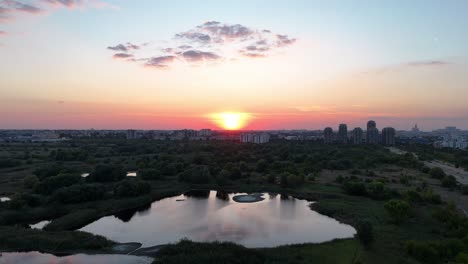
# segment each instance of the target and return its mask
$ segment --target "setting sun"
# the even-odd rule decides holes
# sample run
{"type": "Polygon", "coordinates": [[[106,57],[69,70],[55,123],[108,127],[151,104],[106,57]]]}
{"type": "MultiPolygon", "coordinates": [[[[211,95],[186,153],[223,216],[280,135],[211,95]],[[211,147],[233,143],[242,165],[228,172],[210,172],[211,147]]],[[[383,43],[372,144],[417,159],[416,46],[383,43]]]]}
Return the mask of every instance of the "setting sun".
{"type": "Polygon", "coordinates": [[[222,113],[217,113],[212,115],[212,118],[215,123],[219,126],[227,130],[237,130],[243,128],[246,124],[249,118],[250,118],[249,114],[245,113],[233,112],[224,112],[222,113]]]}

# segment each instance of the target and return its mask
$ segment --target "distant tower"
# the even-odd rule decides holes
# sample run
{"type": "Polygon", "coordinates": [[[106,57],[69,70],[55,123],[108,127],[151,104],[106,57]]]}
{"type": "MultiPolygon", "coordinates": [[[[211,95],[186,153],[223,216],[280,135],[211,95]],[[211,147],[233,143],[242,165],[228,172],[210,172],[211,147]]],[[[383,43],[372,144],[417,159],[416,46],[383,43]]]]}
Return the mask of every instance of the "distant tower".
{"type": "Polygon", "coordinates": [[[419,133],[420,131],[417,124],[414,124],[416,125],[412,128],[412,132],[415,133],[419,133]]]}
{"type": "Polygon", "coordinates": [[[396,132],[394,128],[390,127],[387,127],[382,130],[382,144],[386,145],[387,146],[391,146],[395,145],[395,136],[396,132]]]}
{"type": "Polygon", "coordinates": [[[353,144],[362,144],[363,140],[363,130],[360,128],[358,127],[354,129],[352,133],[353,144]]]}
{"type": "Polygon", "coordinates": [[[324,143],[332,143],[333,141],[333,129],[330,127],[328,127],[324,129],[324,143]]]}
{"type": "Polygon", "coordinates": [[[348,140],[348,136],[347,125],[345,124],[340,124],[339,127],[338,136],[338,140],[341,142],[339,143],[347,144],[348,140]]]}

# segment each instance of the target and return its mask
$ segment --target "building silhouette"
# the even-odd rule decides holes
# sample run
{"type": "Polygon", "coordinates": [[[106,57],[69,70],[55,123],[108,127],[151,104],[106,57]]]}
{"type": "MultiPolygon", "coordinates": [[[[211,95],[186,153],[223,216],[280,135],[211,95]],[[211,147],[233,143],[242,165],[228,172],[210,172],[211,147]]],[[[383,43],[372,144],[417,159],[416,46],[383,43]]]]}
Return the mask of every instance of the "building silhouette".
{"type": "Polygon", "coordinates": [[[395,145],[395,136],[396,132],[394,128],[390,127],[387,127],[382,130],[382,144],[387,146],[391,146],[395,145]]]}
{"type": "Polygon", "coordinates": [[[364,134],[363,130],[359,127],[355,128],[354,128],[352,132],[352,143],[355,144],[362,144],[363,142],[363,134],[364,134]]]}
{"type": "Polygon", "coordinates": [[[348,134],[347,125],[345,124],[341,124],[339,125],[338,136],[338,140],[340,143],[347,144],[348,142],[348,134]]]}
{"type": "Polygon", "coordinates": [[[328,127],[324,129],[324,143],[332,143],[333,141],[333,129],[330,127],[328,127]]]}
{"type": "Polygon", "coordinates": [[[380,140],[379,139],[379,131],[376,126],[376,122],[372,120],[369,120],[367,123],[366,139],[366,143],[369,144],[379,144],[380,140]]]}

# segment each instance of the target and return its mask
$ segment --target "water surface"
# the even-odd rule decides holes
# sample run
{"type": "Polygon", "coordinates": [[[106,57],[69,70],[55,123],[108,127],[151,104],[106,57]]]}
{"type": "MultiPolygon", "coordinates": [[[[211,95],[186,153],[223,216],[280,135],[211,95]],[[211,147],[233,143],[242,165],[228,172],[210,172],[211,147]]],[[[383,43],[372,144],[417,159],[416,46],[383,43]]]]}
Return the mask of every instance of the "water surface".
{"type": "Polygon", "coordinates": [[[108,255],[104,254],[98,255],[92,255],[80,254],[60,257],[49,254],[46,254],[38,252],[4,252],[0,258],[0,264],[14,264],[18,263],[25,264],[87,264],[91,263],[108,264],[113,264],[117,263],[122,264],[149,264],[153,261],[151,258],[125,255],[108,255]]]}
{"type": "Polygon", "coordinates": [[[35,224],[31,224],[30,227],[32,229],[39,229],[39,230],[43,229],[46,225],[50,223],[52,221],[47,220],[43,220],[45,221],[41,221],[35,224]]]}
{"type": "Polygon", "coordinates": [[[264,194],[264,200],[256,203],[238,203],[232,200],[233,194],[211,191],[198,191],[153,202],[148,208],[143,208],[139,211],[126,211],[114,216],[103,217],[79,230],[101,235],[118,242],[141,242],[145,247],[176,242],[184,237],[196,241],[231,241],[249,247],[271,247],[288,244],[329,241],[338,238],[349,238],[355,234],[354,228],[348,225],[342,224],[333,219],[313,211],[309,208],[310,202],[280,195],[270,194],[264,194]]]}

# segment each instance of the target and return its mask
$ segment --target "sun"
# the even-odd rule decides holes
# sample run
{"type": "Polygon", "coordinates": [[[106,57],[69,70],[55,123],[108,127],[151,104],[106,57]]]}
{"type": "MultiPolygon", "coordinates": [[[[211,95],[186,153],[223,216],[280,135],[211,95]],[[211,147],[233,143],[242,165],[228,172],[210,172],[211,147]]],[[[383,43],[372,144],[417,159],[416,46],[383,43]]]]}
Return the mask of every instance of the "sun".
{"type": "Polygon", "coordinates": [[[215,123],[219,126],[227,130],[238,130],[242,128],[246,125],[249,118],[249,114],[245,113],[237,112],[224,112],[220,113],[216,113],[212,115],[212,118],[215,123]]]}

